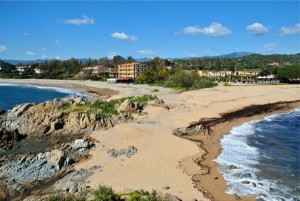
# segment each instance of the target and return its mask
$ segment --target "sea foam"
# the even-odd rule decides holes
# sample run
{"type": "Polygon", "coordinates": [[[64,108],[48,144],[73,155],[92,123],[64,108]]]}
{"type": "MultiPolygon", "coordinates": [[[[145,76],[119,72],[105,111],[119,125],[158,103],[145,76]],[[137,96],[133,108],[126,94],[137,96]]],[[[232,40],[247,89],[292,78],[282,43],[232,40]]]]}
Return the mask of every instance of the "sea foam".
{"type": "MultiPolygon", "coordinates": [[[[265,169],[269,167],[261,167],[266,164],[262,164],[259,162],[266,160],[276,160],[276,159],[264,154],[258,147],[267,145],[269,139],[263,135],[258,135],[252,143],[257,144],[256,147],[249,145],[248,139],[258,132],[262,133],[265,131],[261,128],[257,128],[256,125],[262,121],[266,121],[270,123],[277,121],[280,115],[276,114],[267,117],[262,120],[248,122],[236,127],[233,127],[229,134],[224,136],[221,142],[223,149],[221,153],[215,161],[220,165],[219,170],[223,175],[227,183],[227,188],[226,192],[230,194],[247,195],[253,195],[260,200],[300,200],[300,184],[296,187],[292,188],[286,185],[280,178],[276,179],[272,179],[261,177],[261,170],[265,169]]],[[[293,112],[286,114],[291,116],[295,115],[299,115],[300,109],[298,109],[293,112]]],[[[288,159],[285,161],[293,160],[293,158],[288,159]]],[[[275,130],[280,129],[275,127],[275,130]]],[[[273,126],[279,126],[277,125],[272,125],[273,126]]]]}

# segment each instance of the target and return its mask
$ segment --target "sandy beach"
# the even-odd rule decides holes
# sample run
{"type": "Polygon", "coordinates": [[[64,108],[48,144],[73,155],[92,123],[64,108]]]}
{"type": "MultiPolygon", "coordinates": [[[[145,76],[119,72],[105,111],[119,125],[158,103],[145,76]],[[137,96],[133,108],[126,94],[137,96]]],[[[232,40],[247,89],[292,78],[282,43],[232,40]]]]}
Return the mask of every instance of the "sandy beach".
{"type": "MultiPolygon", "coordinates": [[[[102,171],[94,174],[86,180],[92,188],[97,188],[101,183],[112,187],[117,191],[123,192],[132,189],[154,190],[175,195],[184,200],[236,200],[236,196],[225,194],[226,184],[222,175],[217,171],[218,165],[211,160],[216,158],[221,151],[220,140],[224,134],[227,134],[232,127],[254,119],[260,119],[269,114],[262,114],[246,118],[241,118],[218,125],[214,129],[215,133],[213,137],[203,136],[192,136],[191,140],[183,139],[173,135],[173,130],[180,127],[186,127],[192,122],[197,121],[202,118],[219,117],[221,113],[228,113],[252,105],[259,105],[284,101],[293,101],[300,100],[300,85],[267,85],[223,86],[223,84],[213,88],[179,93],[173,90],[159,87],[153,87],[144,85],[109,84],[104,82],[82,81],[42,80],[14,80],[0,79],[0,83],[4,83],[47,86],[52,86],[75,89],[84,92],[88,92],[95,98],[116,98],[126,96],[149,94],[154,94],[171,106],[169,110],[158,107],[145,107],[147,115],[137,116],[133,122],[120,124],[112,129],[94,132],[91,136],[98,141],[95,148],[90,152],[91,158],[76,165],[75,169],[86,169],[98,164],[102,167],[102,171]],[[128,147],[133,146],[137,148],[138,152],[130,158],[123,156],[114,159],[108,155],[107,151],[112,148],[119,149],[128,147]],[[205,161],[201,160],[205,154],[205,161]],[[159,92],[152,91],[157,88],[159,92]],[[199,166],[199,162],[205,166],[199,166]],[[209,168],[209,174],[206,173],[209,168]]],[[[300,106],[299,102],[281,111],[275,111],[276,113],[289,111],[300,106]]],[[[240,198],[244,200],[255,200],[254,196],[240,198]]]]}

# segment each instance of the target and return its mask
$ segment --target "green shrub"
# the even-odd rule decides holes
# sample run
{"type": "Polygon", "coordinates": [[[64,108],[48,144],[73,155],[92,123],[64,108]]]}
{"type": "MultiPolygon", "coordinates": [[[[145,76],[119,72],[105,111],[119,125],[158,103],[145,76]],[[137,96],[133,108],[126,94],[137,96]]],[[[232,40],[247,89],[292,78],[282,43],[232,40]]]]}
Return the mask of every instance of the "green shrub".
{"type": "Polygon", "coordinates": [[[196,89],[208,88],[216,86],[216,83],[213,82],[206,79],[200,78],[197,73],[198,72],[190,72],[180,71],[178,72],[177,72],[173,75],[169,77],[165,83],[165,86],[173,88],[184,88],[185,90],[196,89]]]}
{"type": "Polygon", "coordinates": [[[98,191],[97,189],[94,193],[95,197],[95,201],[122,201],[121,197],[112,190],[112,188],[104,186],[99,186],[98,191]]]}
{"type": "Polygon", "coordinates": [[[85,201],[85,197],[81,195],[67,194],[68,195],[60,194],[54,194],[56,195],[52,195],[46,198],[46,201],[85,201]]]}
{"type": "Polygon", "coordinates": [[[191,88],[192,89],[198,89],[209,88],[213,87],[217,85],[216,83],[205,79],[198,79],[193,85],[191,88]]]}
{"type": "Polygon", "coordinates": [[[163,201],[163,199],[158,195],[156,191],[152,191],[151,193],[147,191],[141,190],[137,190],[132,192],[131,192],[127,194],[126,195],[126,201],[163,201]]]}
{"type": "Polygon", "coordinates": [[[231,85],[226,82],[225,82],[223,86],[233,86],[231,85]]]}

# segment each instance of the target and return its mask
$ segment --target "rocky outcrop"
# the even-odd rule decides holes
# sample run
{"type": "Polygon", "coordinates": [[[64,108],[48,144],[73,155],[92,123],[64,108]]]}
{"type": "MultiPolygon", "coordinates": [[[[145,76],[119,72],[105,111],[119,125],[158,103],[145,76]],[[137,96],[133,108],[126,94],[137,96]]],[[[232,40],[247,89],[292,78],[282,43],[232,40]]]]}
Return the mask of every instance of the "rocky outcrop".
{"type": "Polygon", "coordinates": [[[5,185],[10,189],[15,191],[19,191],[29,186],[34,182],[41,181],[55,177],[60,175],[71,168],[73,164],[81,158],[88,156],[89,149],[93,147],[94,143],[89,139],[78,139],[73,142],[64,144],[59,149],[55,149],[51,151],[43,153],[39,153],[35,155],[29,154],[17,158],[4,163],[0,167],[0,185],[5,185]]]}
{"type": "Polygon", "coordinates": [[[14,142],[17,142],[26,137],[31,139],[40,138],[51,135],[56,135],[77,134],[85,132],[87,130],[92,130],[104,128],[108,128],[114,126],[114,121],[111,119],[103,117],[100,113],[96,112],[74,111],[68,111],[64,110],[64,107],[71,107],[78,104],[82,104],[86,102],[85,98],[79,97],[75,98],[55,99],[54,100],[39,104],[28,104],[28,103],[16,106],[11,112],[2,114],[0,117],[0,149],[6,150],[10,148],[14,142]]]}
{"type": "Polygon", "coordinates": [[[121,112],[141,112],[144,108],[146,106],[158,107],[162,107],[166,109],[169,109],[169,107],[162,99],[158,99],[155,95],[154,97],[150,97],[151,100],[147,100],[140,102],[142,101],[138,101],[134,98],[125,99],[121,104],[118,109],[121,112]]]}
{"type": "Polygon", "coordinates": [[[6,183],[10,183],[13,181],[17,181],[20,183],[30,183],[38,180],[40,181],[53,176],[59,172],[62,168],[66,168],[72,164],[72,160],[66,157],[62,151],[58,150],[54,150],[50,152],[40,153],[35,156],[28,155],[24,156],[19,159],[11,161],[4,165],[0,167],[0,177],[2,181],[6,181],[6,183]]]}
{"type": "Polygon", "coordinates": [[[70,193],[74,193],[85,190],[90,187],[86,184],[85,180],[94,172],[98,172],[101,171],[101,167],[99,166],[93,166],[93,167],[87,170],[83,169],[73,172],[67,175],[63,178],[55,183],[53,186],[55,192],[64,191],[70,193]]]}

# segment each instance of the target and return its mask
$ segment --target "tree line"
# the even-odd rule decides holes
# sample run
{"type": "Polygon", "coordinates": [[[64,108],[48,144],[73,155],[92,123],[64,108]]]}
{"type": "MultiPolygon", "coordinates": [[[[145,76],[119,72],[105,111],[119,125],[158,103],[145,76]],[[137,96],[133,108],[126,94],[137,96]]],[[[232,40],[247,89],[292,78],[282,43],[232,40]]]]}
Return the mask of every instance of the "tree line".
{"type": "MultiPolygon", "coordinates": [[[[188,71],[197,70],[205,70],[220,71],[224,70],[233,72],[242,70],[257,69],[261,70],[261,75],[275,74],[279,73],[280,77],[294,77],[300,75],[298,74],[300,67],[300,53],[287,55],[283,54],[266,55],[254,54],[237,58],[216,57],[208,58],[166,59],[156,57],[148,61],[142,62],[148,65],[149,69],[143,76],[138,79],[139,82],[144,83],[151,83],[164,82],[176,73],[186,70],[188,71]],[[293,66],[288,68],[288,70],[278,70],[285,66],[293,66]],[[281,67],[269,65],[274,62],[277,62],[281,67]],[[172,67],[172,70],[167,70],[167,66],[172,67]],[[291,69],[295,73],[290,73],[291,69]],[[282,75],[283,71],[286,75],[282,75]]],[[[112,58],[104,57],[97,59],[77,59],[73,58],[66,60],[52,60],[36,63],[18,64],[21,65],[30,65],[30,68],[21,74],[16,70],[16,65],[11,65],[0,60],[0,64],[1,68],[0,75],[1,78],[37,78],[44,79],[42,78],[57,79],[75,79],[76,75],[81,71],[83,67],[101,65],[108,67],[115,68],[120,64],[131,62],[135,62],[135,59],[131,56],[126,58],[119,55],[117,55],[112,58]],[[35,74],[34,69],[36,68],[40,69],[45,73],[35,74]]]]}

